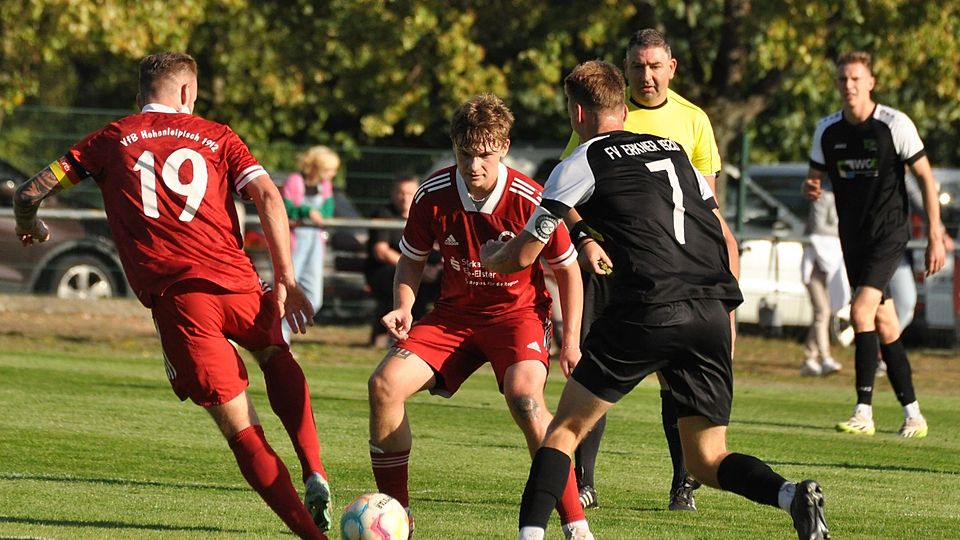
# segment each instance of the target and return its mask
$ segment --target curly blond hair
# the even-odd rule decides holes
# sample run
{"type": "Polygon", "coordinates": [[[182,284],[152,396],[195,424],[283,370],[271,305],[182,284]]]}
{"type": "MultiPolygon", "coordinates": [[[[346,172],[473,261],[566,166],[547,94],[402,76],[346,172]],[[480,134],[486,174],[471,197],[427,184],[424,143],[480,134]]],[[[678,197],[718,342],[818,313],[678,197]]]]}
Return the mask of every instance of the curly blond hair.
{"type": "Polygon", "coordinates": [[[328,169],[339,169],[341,161],[339,155],[329,147],[320,145],[309,148],[297,157],[297,167],[307,181],[319,179],[321,171],[328,169]]]}

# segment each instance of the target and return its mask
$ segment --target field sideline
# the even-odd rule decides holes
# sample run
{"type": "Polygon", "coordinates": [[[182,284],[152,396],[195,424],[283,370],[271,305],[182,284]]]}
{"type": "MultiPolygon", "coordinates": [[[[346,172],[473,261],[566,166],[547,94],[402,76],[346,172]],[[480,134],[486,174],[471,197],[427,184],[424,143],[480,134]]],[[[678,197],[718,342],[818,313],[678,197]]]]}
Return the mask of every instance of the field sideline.
{"type": "MultiPolygon", "coordinates": [[[[128,538],[293,538],[242,479],[225,444],[202,409],[176,401],[166,381],[146,310],[109,308],[91,316],[49,305],[26,318],[8,297],[0,297],[0,464],[0,537],[73,539],[128,538]]],[[[884,379],[874,398],[879,433],[870,439],[838,434],[831,427],[849,414],[852,406],[852,350],[840,351],[844,372],[828,379],[801,379],[797,374],[801,347],[794,341],[743,336],[738,342],[737,374],[730,447],[762,457],[788,478],[816,477],[824,486],[833,538],[960,538],[960,362],[955,351],[912,351],[920,402],[931,426],[930,437],[906,442],[895,435],[903,416],[884,379]]],[[[451,400],[417,395],[408,406],[415,437],[411,466],[411,496],[418,527],[417,539],[515,538],[518,501],[530,463],[519,431],[514,427],[489,369],[483,369],[451,400]]],[[[692,538],[795,538],[788,514],[705,487],[697,492],[698,514],[667,513],[668,458],[661,430],[656,382],[646,382],[612,411],[597,470],[601,508],[587,512],[598,539],[692,538]]],[[[337,513],[355,496],[374,487],[367,451],[366,380],[382,353],[364,348],[365,328],[316,328],[296,349],[310,383],[326,465],[330,472],[337,513]]],[[[250,363],[251,393],[271,442],[298,478],[299,466],[282,428],[269,409],[259,371],[250,363]]],[[[555,405],[563,381],[555,369],[548,386],[548,402],[555,405]]],[[[554,518],[547,538],[563,538],[554,518]]]]}

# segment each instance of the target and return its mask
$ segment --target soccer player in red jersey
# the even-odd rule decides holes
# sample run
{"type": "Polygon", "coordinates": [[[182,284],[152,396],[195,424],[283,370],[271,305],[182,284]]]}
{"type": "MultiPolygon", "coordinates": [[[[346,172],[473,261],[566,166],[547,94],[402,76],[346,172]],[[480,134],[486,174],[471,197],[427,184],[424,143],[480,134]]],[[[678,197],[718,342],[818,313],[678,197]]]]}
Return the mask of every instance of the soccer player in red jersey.
{"type": "MultiPolygon", "coordinates": [[[[505,104],[491,93],[470,98],[453,115],[450,132],[457,164],[430,175],[418,189],[405,227],[394,282],[394,309],[381,320],[398,341],[369,379],[371,464],[379,490],[398,499],[409,510],[407,475],[412,436],[404,401],[421,390],[450,398],[474,371],[489,361],[514,420],[524,434],[530,453],[537,451],[552,416],[544,402],[543,390],[548,370],[549,345],[551,341],[550,303],[540,263],[510,275],[489,271],[480,264],[479,249],[488,240],[508,239],[518,234],[539,203],[542,188],[533,180],[501,163],[509,148],[513,116],[505,104]],[[411,313],[426,259],[436,243],[444,260],[441,293],[433,311],[413,326],[411,313]]],[[[559,287],[564,326],[560,365],[566,376],[579,360],[579,325],[582,306],[582,287],[574,248],[563,224],[544,248],[542,260],[553,268],[559,287]]],[[[579,499],[571,467],[569,488],[557,502],[566,538],[592,539],[579,499]]]]}
{"type": "Polygon", "coordinates": [[[246,480],[293,532],[303,538],[326,539],[322,531],[329,529],[329,493],[305,377],[281,335],[281,317],[300,333],[312,322],[313,309],[296,282],[291,264],[287,218],[282,198],[266,172],[231,128],[190,114],[197,98],[197,69],[195,59],[184,53],[167,52],[148,56],[141,61],[138,101],[142,112],[122,118],[87,136],[54,162],[18,188],[14,203],[17,233],[24,245],[45,241],[50,233],[37,215],[41,201],[90,177],[102,191],[107,217],[128,281],[141,303],[151,309],[163,349],[165,369],[175,394],[207,409],[227,441],[246,480]],[[246,368],[229,338],[252,353],[263,372],[271,407],[284,424],[300,460],[306,488],[306,505],[301,501],[283,462],[266,441],[256,413],[245,392],[248,382],[246,368]],[[255,202],[271,254],[275,275],[273,291],[263,286],[253,266],[243,251],[234,193],[255,202]]]}

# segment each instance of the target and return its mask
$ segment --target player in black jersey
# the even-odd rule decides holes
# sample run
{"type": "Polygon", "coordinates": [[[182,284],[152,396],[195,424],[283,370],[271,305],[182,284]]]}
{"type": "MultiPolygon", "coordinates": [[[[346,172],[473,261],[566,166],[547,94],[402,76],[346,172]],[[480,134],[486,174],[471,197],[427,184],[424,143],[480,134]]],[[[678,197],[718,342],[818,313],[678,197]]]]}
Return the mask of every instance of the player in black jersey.
{"type": "Polygon", "coordinates": [[[680,432],[687,468],[699,481],[790,512],[801,540],[829,538],[820,486],[814,481],[788,482],[755,456],[727,452],[725,439],[732,398],[733,309],[743,301],[734,273],[738,265],[737,253],[729,250],[724,240],[724,227],[712,191],[678,144],[667,138],[622,131],[625,115],[623,74],[608,62],[593,61],[579,65],[564,81],[571,124],[584,143],[554,169],[545,186],[540,206],[517,237],[506,243],[489,241],[480,252],[484,267],[497,272],[512,272],[533,263],[557,226],[575,205],[605,243],[613,272],[613,301],[589,330],[581,360],[565,386],[556,415],[533,462],[520,509],[520,540],[542,540],[549,515],[565,485],[572,451],[594,422],[649,374],[659,370],[666,377],[678,405],[680,432]]]}
{"type": "Polygon", "coordinates": [[[876,83],[870,67],[871,56],[863,51],[842,54],[837,61],[837,85],[843,99],[843,109],[820,121],[814,134],[808,176],[803,186],[804,193],[813,201],[820,197],[822,178],[829,178],[835,197],[840,237],[847,274],[853,292],[851,319],[855,332],[855,361],[857,404],[852,417],[836,426],[838,431],[873,436],[875,429],[872,413],[872,397],[878,354],[884,359],[892,387],[904,410],[904,421],[898,433],[904,438],[922,438],[928,434],[927,423],[920,410],[913,387],[911,369],[900,337],[901,329],[894,306],[886,290],[899,261],[903,256],[909,236],[907,215],[909,207],[905,183],[905,166],[909,166],[919,181],[927,220],[926,272],[928,276],[940,270],[946,261],[936,182],[922,142],[912,121],[904,113],[873,101],[870,94],[876,83]]]}

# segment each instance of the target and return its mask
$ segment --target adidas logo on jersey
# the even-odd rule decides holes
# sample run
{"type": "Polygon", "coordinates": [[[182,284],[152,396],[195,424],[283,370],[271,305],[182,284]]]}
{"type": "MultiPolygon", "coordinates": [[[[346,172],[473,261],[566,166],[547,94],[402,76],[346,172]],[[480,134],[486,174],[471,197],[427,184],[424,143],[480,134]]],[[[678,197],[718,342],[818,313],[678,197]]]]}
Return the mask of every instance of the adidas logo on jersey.
{"type": "Polygon", "coordinates": [[[459,242],[455,239],[453,235],[451,234],[445,239],[444,244],[450,246],[459,246],[459,242]]]}
{"type": "Polygon", "coordinates": [[[539,353],[543,351],[542,350],[539,343],[535,341],[529,343],[526,347],[539,353]]]}

